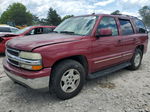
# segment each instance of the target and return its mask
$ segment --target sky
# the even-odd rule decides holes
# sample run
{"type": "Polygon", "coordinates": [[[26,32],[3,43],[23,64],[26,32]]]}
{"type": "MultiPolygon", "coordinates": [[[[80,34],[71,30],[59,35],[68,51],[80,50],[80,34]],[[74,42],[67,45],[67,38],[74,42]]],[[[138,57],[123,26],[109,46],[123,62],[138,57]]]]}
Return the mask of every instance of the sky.
{"type": "Polygon", "coordinates": [[[150,6],[150,0],[0,0],[0,14],[2,14],[2,12],[6,10],[9,5],[15,2],[19,2],[24,4],[30,12],[37,16],[41,18],[45,18],[47,15],[48,9],[51,7],[56,10],[58,14],[62,17],[63,17],[66,15],[72,15],[72,14],[76,16],[79,15],[89,14],[96,13],[100,13],[109,14],[114,11],[117,10],[119,10],[124,14],[135,16],[139,17],[138,10],[144,6],[146,5],[150,6]]]}

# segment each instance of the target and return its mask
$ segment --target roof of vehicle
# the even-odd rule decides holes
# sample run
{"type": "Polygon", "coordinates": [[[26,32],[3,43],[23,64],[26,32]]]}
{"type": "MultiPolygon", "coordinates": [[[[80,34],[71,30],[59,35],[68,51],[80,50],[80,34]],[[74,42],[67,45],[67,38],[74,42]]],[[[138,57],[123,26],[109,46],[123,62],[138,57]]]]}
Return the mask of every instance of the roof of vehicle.
{"type": "Polygon", "coordinates": [[[122,14],[115,14],[117,15],[109,14],[97,14],[93,13],[93,14],[86,15],[76,16],[76,17],[89,16],[93,16],[91,15],[96,16],[107,16],[116,17],[124,19],[131,19],[135,18],[138,19],[138,18],[133,16],[122,14]]]}

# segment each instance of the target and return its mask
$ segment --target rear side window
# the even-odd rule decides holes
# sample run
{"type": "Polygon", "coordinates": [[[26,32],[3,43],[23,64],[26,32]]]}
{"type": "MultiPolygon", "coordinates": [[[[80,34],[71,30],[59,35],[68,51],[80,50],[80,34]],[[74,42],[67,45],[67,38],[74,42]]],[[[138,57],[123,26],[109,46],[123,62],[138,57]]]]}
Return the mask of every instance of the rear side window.
{"type": "Polygon", "coordinates": [[[112,36],[117,36],[118,35],[118,31],[115,19],[112,17],[103,17],[98,27],[98,31],[99,30],[103,28],[107,28],[112,30],[112,36]]]}
{"type": "Polygon", "coordinates": [[[141,20],[137,19],[135,19],[134,22],[136,26],[136,31],[139,33],[147,33],[146,28],[144,24],[141,20]]]}
{"type": "Polygon", "coordinates": [[[4,27],[0,27],[0,32],[11,32],[10,28],[4,27]]]}
{"type": "Polygon", "coordinates": [[[133,28],[130,21],[128,20],[119,19],[119,20],[121,27],[122,35],[130,35],[134,33],[133,28]]]}

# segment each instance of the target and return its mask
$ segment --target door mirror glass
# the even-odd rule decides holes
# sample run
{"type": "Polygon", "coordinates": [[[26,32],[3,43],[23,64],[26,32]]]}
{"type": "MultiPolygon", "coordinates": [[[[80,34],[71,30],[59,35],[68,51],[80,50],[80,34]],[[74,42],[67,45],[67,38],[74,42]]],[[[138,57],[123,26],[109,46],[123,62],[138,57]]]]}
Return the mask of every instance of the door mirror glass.
{"type": "Polygon", "coordinates": [[[142,29],[144,28],[139,28],[139,33],[146,33],[148,31],[144,29],[142,29]]]}
{"type": "Polygon", "coordinates": [[[102,37],[105,36],[112,36],[112,30],[108,28],[101,28],[103,29],[99,29],[97,33],[97,34],[100,38],[101,35],[102,37]]]}

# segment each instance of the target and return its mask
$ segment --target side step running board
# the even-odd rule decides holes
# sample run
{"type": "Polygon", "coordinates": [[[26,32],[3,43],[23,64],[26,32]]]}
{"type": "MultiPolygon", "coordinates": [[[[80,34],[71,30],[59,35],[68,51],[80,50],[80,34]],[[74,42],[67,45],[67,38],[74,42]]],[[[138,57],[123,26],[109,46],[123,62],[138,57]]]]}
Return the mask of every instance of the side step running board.
{"type": "Polygon", "coordinates": [[[130,65],[132,64],[130,62],[126,62],[112,67],[111,67],[107,69],[102,70],[88,75],[87,79],[92,79],[97,78],[101,76],[107,75],[108,74],[119,70],[129,66],[130,65]]]}

